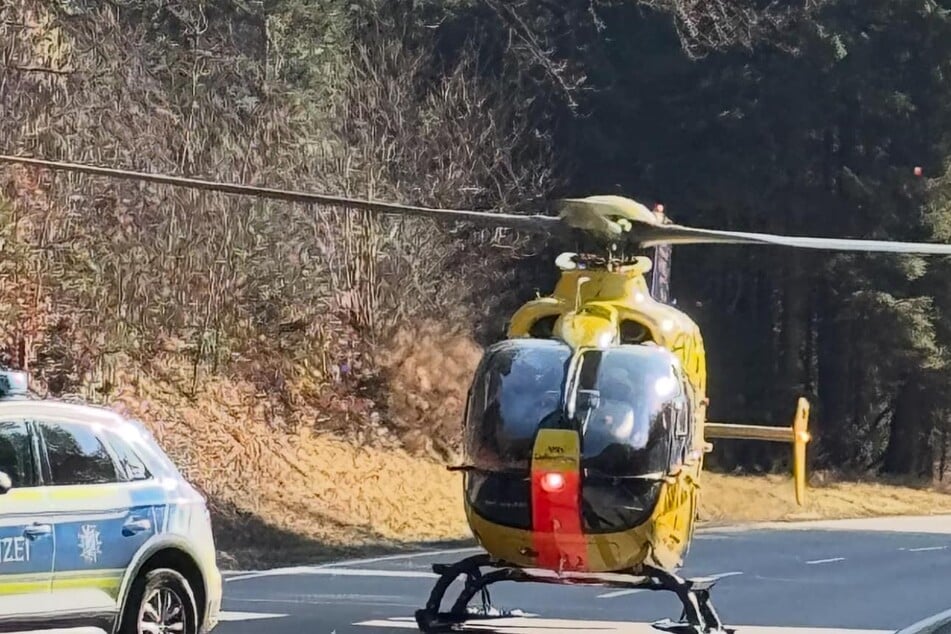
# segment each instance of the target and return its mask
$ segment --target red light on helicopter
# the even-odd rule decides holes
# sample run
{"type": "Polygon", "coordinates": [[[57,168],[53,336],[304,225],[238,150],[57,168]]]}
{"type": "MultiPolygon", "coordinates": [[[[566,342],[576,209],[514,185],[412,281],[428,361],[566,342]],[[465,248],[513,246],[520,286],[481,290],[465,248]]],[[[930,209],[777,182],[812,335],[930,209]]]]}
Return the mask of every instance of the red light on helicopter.
{"type": "Polygon", "coordinates": [[[560,491],[565,487],[565,478],[561,473],[553,472],[549,472],[542,476],[540,484],[542,489],[548,493],[552,493],[560,491]]]}

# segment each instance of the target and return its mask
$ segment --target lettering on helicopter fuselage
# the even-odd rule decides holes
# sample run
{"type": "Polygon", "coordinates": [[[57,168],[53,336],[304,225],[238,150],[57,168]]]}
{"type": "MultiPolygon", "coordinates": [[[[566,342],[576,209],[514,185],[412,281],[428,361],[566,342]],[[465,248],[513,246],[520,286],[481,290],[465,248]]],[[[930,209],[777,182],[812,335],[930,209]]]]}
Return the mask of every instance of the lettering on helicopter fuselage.
{"type": "Polygon", "coordinates": [[[12,537],[0,538],[0,564],[26,562],[30,562],[30,543],[25,537],[20,536],[12,537]]]}
{"type": "Polygon", "coordinates": [[[573,460],[570,456],[566,456],[566,449],[561,446],[549,446],[533,454],[533,459],[538,461],[543,460],[548,460],[562,462],[573,462],[573,460]]]}

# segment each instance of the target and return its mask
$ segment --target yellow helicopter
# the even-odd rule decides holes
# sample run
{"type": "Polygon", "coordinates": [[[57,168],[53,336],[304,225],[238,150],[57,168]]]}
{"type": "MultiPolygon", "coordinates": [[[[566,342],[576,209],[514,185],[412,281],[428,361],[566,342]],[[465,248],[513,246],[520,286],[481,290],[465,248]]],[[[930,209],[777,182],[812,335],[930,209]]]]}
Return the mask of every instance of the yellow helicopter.
{"type": "Polygon", "coordinates": [[[426,208],[12,156],[0,156],[2,162],[311,204],[326,203],[379,212],[418,215],[533,231],[548,235],[564,229],[579,229],[603,238],[608,246],[605,256],[564,253],[555,260],[561,276],[552,294],[526,302],[511,318],[506,337],[486,349],[470,386],[464,419],[465,464],[449,468],[464,472],[464,504],[471,532],[485,552],[450,565],[433,566],[439,577],[425,607],[415,613],[420,631],[449,631],[469,622],[513,615],[491,607],[486,587],[501,581],[599,585],[674,592],[684,606],[682,620],[653,623],[655,629],[686,634],[728,633],[708,596],[714,580],[678,577],[695,529],[704,456],[715,437],[791,443],[796,501],[802,504],[805,495],[809,402],[800,397],[788,428],[707,421],[706,364],[702,335],[695,321],[666,301],[671,244],[753,244],[831,250],[951,255],[951,245],[786,236],[692,228],[672,223],[662,212],[620,196],[595,196],[557,201],[557,215],[533,215],[426,208]],[[446,591],[459,576],[465,576],[465,585],[448,612],[440,609],[446,591]],[[617,256],[617,246],[655,248],[655,259],[617,256]],[[468,604],[481,592],[483,606],[472,609],[468,604]],[[652,284],[649,289],[645,276],[653,270],[652,284]]]}

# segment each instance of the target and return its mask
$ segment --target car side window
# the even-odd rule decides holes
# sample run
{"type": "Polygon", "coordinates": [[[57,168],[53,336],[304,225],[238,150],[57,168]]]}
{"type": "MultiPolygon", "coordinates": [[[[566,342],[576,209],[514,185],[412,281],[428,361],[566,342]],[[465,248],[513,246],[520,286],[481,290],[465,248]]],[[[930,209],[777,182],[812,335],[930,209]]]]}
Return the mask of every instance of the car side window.
{"type": "Polygon", "coordinates": [[[108,440],[117,457],[120,467],[123,471],[126,478],[131,481],[149,480],[152,476],[145,463],[130,444],[116,434],[110,433],[108,440]]]}
{"type": "Polygon", "coordinates": [[[119,475],[115,464],[101,441],[90,428],[80,425],[41,422],[38,426],[41,430],[49,463],[52,486],[112,483],[119,481],[119,475]]]}
{"type": "Polygon", "coordinates": [[[36,486],[37,480],[31,438],[25,423],[18,421],[0,421],[0,469],[10,477],[14,488],[23,488],[36,486]]]}

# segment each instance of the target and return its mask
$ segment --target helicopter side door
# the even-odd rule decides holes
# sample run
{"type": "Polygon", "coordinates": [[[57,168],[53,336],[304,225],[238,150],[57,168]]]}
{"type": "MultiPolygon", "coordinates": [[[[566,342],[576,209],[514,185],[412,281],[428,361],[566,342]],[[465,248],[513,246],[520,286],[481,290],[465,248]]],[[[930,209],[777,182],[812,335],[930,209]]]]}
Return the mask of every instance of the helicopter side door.
{"type": "Polygon", "coordinates": [[[693,436],[693,409],[689,395],[686,378],[679,365],[675,365],[670,369],[675,378],[678,389],[667,405],[665,415],[669,417],[671,428],[670,440],[671,445],[668,474],[677,474],[687,461],[692,446],[693,436]]]}

